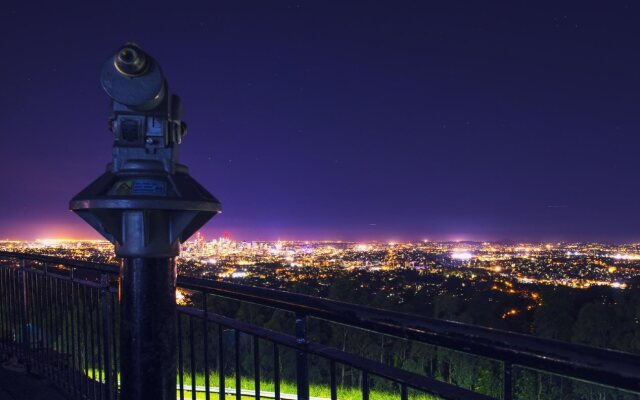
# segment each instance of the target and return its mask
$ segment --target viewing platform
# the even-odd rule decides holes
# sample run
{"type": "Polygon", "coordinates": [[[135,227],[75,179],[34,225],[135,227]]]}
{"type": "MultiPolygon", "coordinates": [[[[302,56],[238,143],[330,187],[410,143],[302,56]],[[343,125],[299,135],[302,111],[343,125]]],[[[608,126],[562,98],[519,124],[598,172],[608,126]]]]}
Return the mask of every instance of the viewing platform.
{"type": "Polygon", "coordinates": [[[67,398],[61,391],[57,389],[46,379],[29,374],[25,369],[10,365],[12,364],[6,360],[0,366],[0,399],[5,400],[64,400],[67,398]]]}
{"type": "MultiPolygon", "coordinates": [[[[640,356],[611,350],[589,347],[471,325],[427,318],[288,292],[178,275],[177,286],[185,297],[178,302],[176,397],[180,399],[364,399],[381,399],[515,399],[521,381],[537,374],[564,379],[567,384],[601,390],[605,399],[640,399],[640,356]],[[451,377],[430,374],[408,362],[403,353],[413,346],[424,346],[425,351],[447,352],[471,360],[482,360],[483,371],[490,371],[499,384],[484,392],[473,390],[451,377]],[[327,336],[326,329],[331,324],[345,334],[377,338],[382,346],[397,346],[394,358],[373,358],[354,348],[336,347],[327,336]]],[[[18,358],[32,374],[0,370],[0,394],[20,399],[12,390],[12,383],[27,390],[52,390],[48,399],[64,398],[44,382],[49,382],[71,399],[119,399],[119,353],[118,266],[29,254],[0,252],[0,339],[4,353],[18,358]]],[[[470,376],[482,379],[475,371],[469,371],[470,376]]]]}

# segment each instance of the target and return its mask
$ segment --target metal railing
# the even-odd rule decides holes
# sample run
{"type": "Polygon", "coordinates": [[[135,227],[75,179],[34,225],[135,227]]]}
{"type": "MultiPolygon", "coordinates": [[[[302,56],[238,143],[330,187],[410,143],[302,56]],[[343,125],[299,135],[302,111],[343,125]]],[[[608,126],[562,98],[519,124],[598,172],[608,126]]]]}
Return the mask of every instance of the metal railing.
{"type": "MultiPolygon", "coordinates": [[[[327,398],[336,400],[339,393],[337,365],[346,366],[360,373],[358,396],[365,400],[377,398],[371,382],[378,378],[392,383],[398,399],[428,398],[415,393],[423,393],[446,399],[490,399],[495,398],[342,349],[309,338],[309,319],[320,320],[324,324],[337,324],[396,339],[422,343],[484,358],[500,364],[502,383],[499,398],[507,400],[514,398],[515,367],[528,369],[589,382],[623,391],[635,399],[640,391],[640,356],[611,350],[588,347],[471,325],[432,319],[282,291],[189,277],[179,275],[176,286],[190,293],[191,305],[178,307],[178,358],[177,389],[178,397],[196,399],[198,393],[224,400],[231,394],[238,400],[243,398],[310,399],[309,367],[317,367],[316,359],[326,361],[327,398]],[[291,332],[285,332],[223,315],[212,308],[220,298],[284,311],[293,314],[291,332]],[[293,382],[288,382],[289,394],[282,390],[284,369],[295,371],[293,382]],[[248,371],[240,357],[249,352],[253,371],[248,371]],[[271,377],[263,376],[266,354],[269,359],[271,377]],[[291,364],[283,364],[283,351],[292,352],[291,364]],[[243,388],[242,381],[248,379],[251,389],[243,388]],[[267,380],[271,390],[262,390],[267,380]]],[[[118,266],[28,254],[0,252],[0,343],[5,352],[15,355],[25,362],[30,370],[47,378],[74,398],[91,399],[117,399],[119,386],[117,281],[118,266]]]]}

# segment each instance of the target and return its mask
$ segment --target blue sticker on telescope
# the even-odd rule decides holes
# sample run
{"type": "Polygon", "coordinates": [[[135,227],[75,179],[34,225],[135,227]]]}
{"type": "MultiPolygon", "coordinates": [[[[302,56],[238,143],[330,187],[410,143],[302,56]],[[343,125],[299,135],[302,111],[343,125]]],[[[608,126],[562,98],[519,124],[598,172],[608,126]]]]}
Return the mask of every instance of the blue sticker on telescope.
{"type": "Polygon", "coordinates": [[[138,179],[133,181],[132,187],[129,194],[138,195],[166,196],[166,183],[162,181],[153,180],[145,179],[138,179]]]}

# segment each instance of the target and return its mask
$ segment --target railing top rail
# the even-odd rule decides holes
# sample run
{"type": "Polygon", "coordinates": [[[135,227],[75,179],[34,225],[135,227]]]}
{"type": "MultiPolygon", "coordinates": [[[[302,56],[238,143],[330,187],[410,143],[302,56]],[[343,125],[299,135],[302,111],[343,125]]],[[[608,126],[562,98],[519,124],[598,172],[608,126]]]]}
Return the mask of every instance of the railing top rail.
{"type": "MultiPolygon", "coordinates": [[[[414,340],[524,366],[633,391],[640,392],[640,355],[633,354],[563,342],[495,329],[401,313],[284,291],[183,276],[178,276],[179,287],[280,309],[393,336],[414,340]]],[[[0,257],[20,258],[67,265],[78,268],[117,274],[118,267],[111,265],[19,253],[0,252],[0,257]]]]}
{"type": "Polygon", "coordinates": [[[92,271],[116,275],[120,272],[118,266],[110,264],[93,262],[81,260],[48,256],[43,255],[17,252],[12,252],[0,251],[0,257],[37,261],[50,264],[70,266],[78,269],[92,271]]]}

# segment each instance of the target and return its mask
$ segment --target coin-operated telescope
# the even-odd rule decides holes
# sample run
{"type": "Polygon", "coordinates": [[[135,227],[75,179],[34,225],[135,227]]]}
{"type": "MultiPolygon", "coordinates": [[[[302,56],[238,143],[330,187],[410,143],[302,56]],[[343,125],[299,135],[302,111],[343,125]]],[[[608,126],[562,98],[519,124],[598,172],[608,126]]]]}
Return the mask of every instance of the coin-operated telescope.
{"type": "Polygon", "coordinates": [[[220,202],[189,175],[187,167],[178,163],[179,148],[187,129],[182,119],[180,98],[171,93],[159,64],[134,43],[127,43],[104,63],[101,73],[101,84],[112,101],[109,125],[114,136],[113,159],[107,166],[107,171],[70,201],[70,208],[113,244],[117,256],[122,258],[120,277],[122,398],[128,400],[148,398],[161,399],[175,399],[176,344],[175,339],[176,314],[175,301],[175,257],[179,254],[180,244],[221,210],[220,202]]]}

